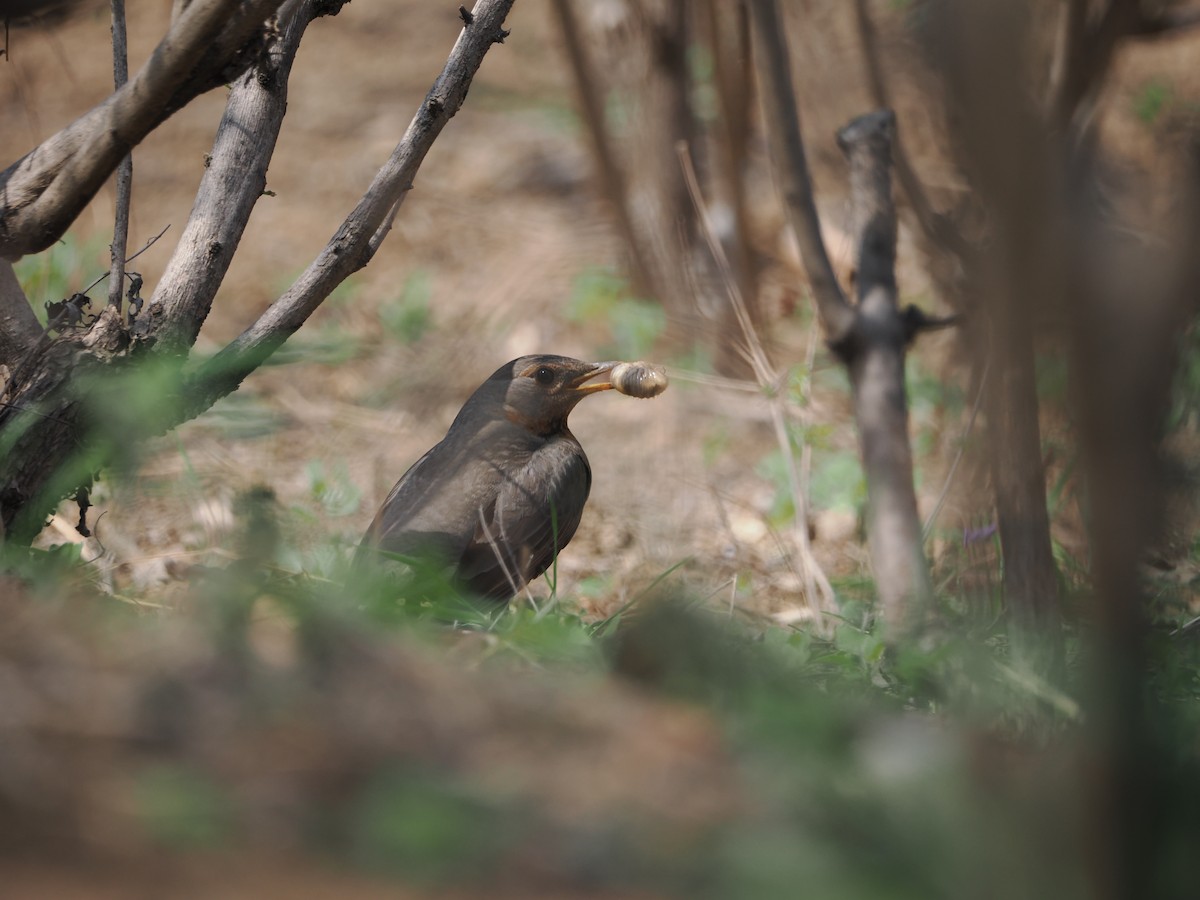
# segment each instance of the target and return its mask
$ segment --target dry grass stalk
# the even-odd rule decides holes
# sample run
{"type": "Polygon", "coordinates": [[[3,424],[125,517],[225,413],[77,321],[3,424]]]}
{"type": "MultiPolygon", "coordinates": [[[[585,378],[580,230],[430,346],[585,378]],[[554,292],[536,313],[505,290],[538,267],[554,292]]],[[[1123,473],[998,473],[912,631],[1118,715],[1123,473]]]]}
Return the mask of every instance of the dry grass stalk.
{"type": "MultiPolygon", "coordinates": [[[[789,486],[793,501],[794,515],[792,532],[798,565],[804,585],[804,601],[815,613],[818,626],[823,622],[823,613],[835,610],[837,606],[834,591],[827,577],[813,554],[808,531],[808,498],[802,487],[808,479],[802,477],[791,438],[786,427],[784,386],[786,375],[775,370],[765,352],[720,242],[709,219],[689,152],[686,146],[680,146],[678,150],[686,184],[696,208],[701,229],[717,267],[720,278],[740,327],[745,344],[742,349],[763,394],[767,399],[776,440],[787,464],[789,486]]],[[[807,471],[808,455],[805,451],[803,468],[807,471]]]]}

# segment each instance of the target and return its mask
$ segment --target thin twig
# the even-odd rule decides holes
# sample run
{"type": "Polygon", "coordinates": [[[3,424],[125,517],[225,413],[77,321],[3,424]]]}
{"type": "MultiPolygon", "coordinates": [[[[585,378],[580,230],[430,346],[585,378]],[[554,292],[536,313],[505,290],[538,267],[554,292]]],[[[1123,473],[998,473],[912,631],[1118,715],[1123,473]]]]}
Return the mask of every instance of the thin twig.
{"type": "Polygon", "coordinates": [[[576,83],[584,123],[589,133],[591,147],[603,190],[613,208],[617,226],[629,255],[635,289],[644,296],[659,296],[651,269],[642,251],[643,242],[638,238],[630,208],[624,176],[616,160],[608,130],[594,68],[581,35],[571,0],[554,0],[552,7],[557,17],[567,55],[576,83]]]}
{"type": "Polygon", "coordinates": [[[190,403],[174,412],[180,422],[192,418],[232,391],[296,331],[339,284],[370,261],[377,246],[374,239],[402,197],[413,187],[415,175],[442,129],[463,104],[473,78],[489,49],[507,34],[502,25],[515,0],[478,0],[473,11],[473,23],[462,31],[443,68],[394,151],[375,176],[362,198],[308,268],[252,325],[205,364],[189,382],[190,403]]]}
{"type": "MultiPolygon", "coordinates": [[[[144,253],[165,234],[170,227],[170,223],[156,235],[147,241],[142,248],[132,255],[124,259],[123,264],[126,265],[144,253]]],[[[106,278],[110,276],[111,272],[106,272],[100,276],[94,281],[79,293],[86,294],[93,288],[106,278]]]]}
{"type": "Polygon", "coordinates": [[[145,252],[161,238],[165,235],[166,231],[170,228],[169,222],[158,234],[154,236],[145,243],[142,248],[135,253],[125,259],[126,264],[134,260],[145,252]]]}
{"type": "MultiPolygon", "coordinates": [[[[817,329],[810,328],[804,363],[806,376],[801,390],[800,403],[800,412],[806,427],[811,418],[809,408],[811,403],[812,387],[817,342],[817,329]]],[[[801,448],[801,455],[799,475],[799,489],[802,496],[808,497],[810,492],[812,445],[808,440],[803,440],[801,448]]]]}
{"type": "MultiPolygon", "coordinates": [[[[114,233],[110,249],[111,262],[108,303],[120,313],[123,299],[125,255],[127,248],[131,200],[133,167],[131,151],[121,161],[116,170],[116,191],[114,233]]],[[[128,80],[128,51],[124,0],[110,0],[112,19],[112,40],[115,89],[119,91],[128,80]]]]}
{"type": "Polygon", "coordinates": [[[756,40],[753,55],[758,69],[765,125],[774,175],[787,217],[798,243],[803,264],[808,276],[826,340],[834,346],[843,342],[853,331],[856,315],[836,279],[822,236],[800,129],[799,114],[791,79],[791,69],[782,18],[776,0],[750,0],[750,9],[755,26],[756,40]]]}
{"type": "MultiPolygon", "coordinates": [[[[904,193],[926,238],[939,246],[947,248],[961,260],[966,260],[974,254],[969,244],[947,218],[935,211],[916,173],[897,128],[892,145],[893,165],[904,193]]],[[[892,108],[881,63],[876,30],[867,8],[866,0],[855,0],[856,19],[863,60],[866,70],[868,87],[873,105],[879,108],[892,108]]]]}

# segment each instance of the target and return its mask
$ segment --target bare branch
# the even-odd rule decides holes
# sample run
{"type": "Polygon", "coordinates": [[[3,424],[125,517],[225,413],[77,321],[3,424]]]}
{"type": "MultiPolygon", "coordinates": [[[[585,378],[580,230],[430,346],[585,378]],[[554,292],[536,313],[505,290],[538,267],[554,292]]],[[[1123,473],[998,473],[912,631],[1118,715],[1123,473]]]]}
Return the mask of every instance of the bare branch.
{"type": "Polygon", "coordinates": [[[839,345],[853,330],[855,315],[835,277],[822,237],[803,145],[783,25],[776,0],[749,0],[757,41],[754,55],[760,82],[765,123],[776,182],[791,226],[799,243],[801,256],[810,281],[826,340],[832,345],[839,345]]]}
{"type": "Polygon", "coordinates": [[[1079,133],[1086,129],[1091,120],[1098,94],[1113,60],[1116,48],[1126,37],[1154,35],[1158,28],[1168,29],[1167,22],[1175,13],[1147,13],[1141,0],[1110,0],[1100,19],[1093,26],[1088,24],[1088,4],[1083,0],[1071,0],[1067,8],[1063,46],[1062,76],[1054,106],[1055,121],[1079,133]]]}
{"type": "MultiPolygon", "coordinates": [[[[899,130],[897,130],[892,149],[893,163],[900,184],[927,239],[937,246],[945,247],[965,262],[974,251],[947,217],[935,211],[909,159],[899,130]]],[[[867,8],[866,0],[855,0],[856,20],[872,103],[879,109],[892,108],[880,59],[876,31],[867,8]]]]}
{"type": "Polygon", "coordinates": [[[137,144],[172,113],[200,93],[236,75],[229,67],[247,46],[257,46],[253,37],[281,0],[194,0],[172,24],[148,61],[128,84],[0,174],[0,256],[11,259],[45,249],[58,239],[133,146],[137,144]]]}
{"type": "MultiPolygon", "coordinates": [[[[122,302],[124,282],[124,264],[127,247],[133,174],[132,155],[127,153],[118,166],[116,176],[116,193],[114,235],[110,246],[111,262],[108,302],[120,312],[122,302]]],[[[124,0],[111,0],[112,18],[112,35],[115,89],[119,90],[128,82],[128,54],[124,0]]]]}
{"type": "Polygon", "coordinates": [[[892,641],[917,625],[932,593],[925,561],[915,494],[904,376],[905,334],[897,303],[895,273],[896,214],[891,194],[891,144],[895,126],[894,115],[885,109],[859,117],[838,132],[838,143],[849,163],[853,230],[858,251],[854,336],[846,354],[854,396],[855,416],[868,495],[867,535],[875,582],[892,641]]]}
{"type": "Polygon", "coordinates": [[[321,0],[302,0],[284,19],[280,36],[269,44],[257,65],[239,79],[232,89],[186,227],[151,299],[163,313],[155,334],[160,351],[185,356],[196,338],[231,263],[253,209],[266,187],[266,174],[286,112],[288,83],[293,62],[306,27],[320,14],[321,0]]]}
{"type": "Polygon", "coordinates": [[[1087,18],[1088,14],[1088,0],[1067,0],[1062,16],[1061,32],[1051,81],[1054,103],[1052,111],[1055,121],[1061,125],[1067,124],[1073,112],[1072,97],[1079,90],[1073,87],[1068,89],[1068,82],[1078,79],[1085,54],[1085,47],[1088,36],[1087,18]]]}
{"type": "Polygon", "coordinates": [[[643,243],[638,237],[630,210],[625,180],[613,151],[593,67],[582,38],[571,0],[554,0],[552,6],[557,18],[578,91],[584,122],[590,137],[589,145],[592,150],[604,193],[612,205],[618,229],[627,250],[637,291],[646,296],[660,296],[652,271],[642,252],[643,243]]]}
{"type": "Polygon", "coordinates": [[[1177,11],[1169,9],[1163,9],[1153,13],[1143,9],[1143,16],[1134,32],[1135,36],[1145,38],[1165,38],[1174,37],[1200,25],[1200,9],[1177,11]]]}
{"type": "Polygon", "coordinates": [[[390,213],[412,186],[416,173],[437,136],[462,105],[473,78],[491,45],[508,36],[502,25],[515,0],[479,0],[472,12],[472,22],[464,27],[444,67],[390,158],[376,175],[366,193],[308,269],[246,331],[209,361],[189,384],[191,395],[188,408],[179,412],[186,420],[237,388],[241,381],[277,349],[345,278],[368,263],[378,245],[377,234],[390,223],[390,213]]]}
{"type": "Polygon", "coordinates": [[[850,164],[850,190],[854,220],[850,230],[857,238],[856,280],[860,315],[871,315],[874,311],[866,304],[874,297],[887,304],[891,318],[898,320],[895,274],[897,224],[891,189],[891,154],[896,116],[889,110],[882,110],[859,117],[840,130],[837,137],[839,146],[850,164]]]}

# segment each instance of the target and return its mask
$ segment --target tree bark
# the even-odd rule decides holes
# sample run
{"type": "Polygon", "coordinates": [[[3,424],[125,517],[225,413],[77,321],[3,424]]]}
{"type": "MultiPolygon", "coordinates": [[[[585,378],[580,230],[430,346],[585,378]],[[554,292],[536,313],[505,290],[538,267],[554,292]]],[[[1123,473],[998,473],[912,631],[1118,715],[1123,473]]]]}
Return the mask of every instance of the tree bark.
{"type": "Polygon", "coordinates": [[[1003,562],[1002,586],[1014,649],[1038,670],[1055,672],[1062,662],[1061,602],[1046,502],[1045,468],[1042,457],[1034,348],[1036,320],[1061,303],[1064,274],[1061,245],[1064,217],[1054,170],[1059,157],[1048,140],[1043,113],[1029,102],[1019,73],[1030,71],[1030,55],[1018,7],[993,1],[967,8],[946,3],[930,36],[933,58],[941,71],[954,107],[962,166],[990,214],[992,228],[987,244],[941,243],[961,260],[965,290],[979,299],[971,304],[969,340],[978,359],[991,361],[985,402],[988,454],[1003,562]]]}
{"type": "Polygon", "coordinates": [[[867,537],[874,574],[885,620],[894,636],[910,633],[918,625],[932,593],[924,554],[914,486],[905,383],[906,332],[898,308],[895,275],[896,217],[891,188],[891,152],[896,120],[889,110],[861,116],[839,131],[838,142],[849,163],[853,220],[851,231],[857,246],[856,282],[858,299],[853,332],[840,351],[849,368],[860,448],[868,494],[867,537]]]}
{"type": "Polygon", "coordinates": [[[828,343],[835,346],[848,337],[854,326],[855,315],[838,283],[823,242],[800,128],[799,113],[791,78],[791,67],[777,0],[751,0],[750,7],[756,38],[754,57],[759,79],[767,137],[773,172],[789,223],[798,241],[801,258],[810,282],[824,334],[828,343]]]}
{"type": "Polygon", "coordinates": [[[322,4],[313,0],[304,0],[289,19],[281,24],[281,35],[267,47],[257,65],[238,79],[231,91],[189,218],[181,237],[150,300],[151,311],[160,313],[154,331],[158,353],[185,357],[196,340],[235,254],[251,214],[267,185],[267,171],[286,112],[290,73],[300,42],[322,4]]]}
{"type": "Polygon", "coordinates": [[[311,265],[284,294],[269,306],[255,323],[223,349],[188,382],[181,422],[195,416],[232,391],[296,331],[338,284],[370,261],[389,230],[398,205],[412,188],[416,173],[436,138],[464,103],[471,82],[490,46],[508,35],[502,26],[515,0],[478,0],[470,23],[464,28],[445,65],[389,159],[379,171],[364,195],[311,265]]]}
{"type": "Polygon", "coordinates": [[[1010,298],[996,297],[990,306],[989,355],[996,371],[988,386],[987,408],[988,445],[996,508],[998,530],[1003,556],[1003,592],[1016,644],[1055,642],[1062,629],[1057,568],[1053,557],[1038,413],[1033,336],[1028,310],[1010,298]]]}

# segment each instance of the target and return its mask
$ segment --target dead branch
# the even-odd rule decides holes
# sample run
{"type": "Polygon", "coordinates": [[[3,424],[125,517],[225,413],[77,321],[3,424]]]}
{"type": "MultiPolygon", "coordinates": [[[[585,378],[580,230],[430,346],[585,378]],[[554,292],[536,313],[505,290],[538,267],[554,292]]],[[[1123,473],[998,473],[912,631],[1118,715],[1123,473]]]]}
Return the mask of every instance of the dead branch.
{"type": "MultiPolygon", "coordinates": [[[[115,222],[113,240],[110,246],[111,262],[108,303],[120,311],[122,303],[125,270],[124,265],[127,248],[133,176],[132,155],[127,153],[118,165],[116,176],[115,222]]],[[[112,36],[114,67],[114,88],[119,91],[128,81],[128,57],[125,10],[124,0],[111,0],[112,18],[112,36]]]]}
{"type": "MultiPolygon", "coordinates": [[[[705,18],[713,62],[713,80],[719,112],[712,138],[714,150],[713,182],[714,194],[710,201],[723,211],[724,226],[720,230],[721,242],[751,319],[758,328],[762,325],[757,258],[751,239],[751,220],[748,205],[746,180],[752,132],[751,117],[753,110],[753,72],[750,51],[749,17],[746,7],[709,0],[705,4],[705,18]]],[[[731,343],[718,342],[716,361],[717,368],[727,373],[740,371],[745,366],[731,343]]],[[[722,334],[734,333],[737,326],[735,311],[725,304],[720,310],[718,324],[722,334]]]]}
{"type": "Polygon", "coordinates": [[[350,213],[323,250],[295,283],[262,314],[259,319],[209,361],[188,384],[188,402],[180,411],[180,422],[195,416],[232,391],[297,330],[339,283],[369,262],[390,224],[392,211],[412,187],[416,173],[437,136],[461,106],[473,78],[490,47],[508,35],[502,26],[515,0],[477,0],[471,24],[465,25],[444,67],[417,112],[396,149],[378,173],[354,210],[350,213]]]}
{"type": "MultiPolygon", "coordinates": [[[[893,149],[893,163],[897,177],[926,239],[956,255],[964,263],[970,260],[973,250],[952,222],[934,209],[909,158],[899,129],[897,129],[893,149]]],[[[868,10],[866,0],[855,0],[856,21],[871,100],[875,108],[886,109],[892,107],[886,80],[880,61],[880,54],[875,27],[868,10]]]]}
{"type": "Polygon", "coordinates": [[[629,205],[627,186],[613,150],[592,61],[584,44],[571,0],[555,0],[552,7],[556,15],[578,92],[584,123],[589,133],[589,141],[604,194],[612,206],[617,226],[629,257],[635,289],[643,296],[655,297],[660,296],[652,270],[644,257],[641,241],[637,235],[629,205]]]}
{"type": "Polygon", "coordinates": [[[162,315],[154,334],[159,352],[185,356],[197,337],[237,250],[249,217],[267,185],[266,174],[287,109],[288,84],[293,61],[308,25],[319,15],[323,4],[318,0],[295,3],[280,24],[280,35],[269,43],[258,64],[234,83],[186,226],[153,295],[150,306],[162,315]]]}
{"type": "MultiPolygon", "coordinates": [[[[36,352],[23,355],[0,395],[0,431],[5,432],[6,453],[0,456],[0,517],[9,541],[28,542],[41,530],[46,511],[61,497],[71,494],[108,460],[106,448],[159,433],[199,413],[230,391],[297,328],[338,283],[370,260],[434,138],[463,102],[469,83],[489,47],[508,35],[501,26],[513,0],[479,0],[473,23],[464,29],[441,76],[433,86],[393,156],[377,176],[361,202],[302,278],[251,327],[188,382],[182,400],[172,408],[141,412],[132,422],[97,413],[106,391],[112,395],[112,374],[145,352],[166,313],[162,301],[150,309],[130,330],[113,307],[106,307],[86,329],[75,330],[39,344],[36,352]],[[99,442],[84,468],[78,452],[82,439],[99,435],[99,442]]],[[[308,18],[335,10],[341,5],[327,0],[292,0],[296,11],[272,52],[298,36],[294,31],[308,18]]],[[[181,289],[171,295],[178,307],[207,310],[212,298],[197,289],[181,289]]],[[[245,113],[248,90],[242,90],[233,109],[245,113]]],[[[265,62],[254,75],[270,81],[273,69],[265,62]]],[[[212,245],[200,243],[197,250],[205,253],[212,245]]],[[[177,21],[188,19],[190,6],[177,21]]],[[[179,349],[168,340],[166,350],[179,349]]]]}
{"type": "Polygon", "coordinates": [[[791,69],[782,20],[776,0],[750,0],[749,4],[757,41],[754,56],[760,84],[765,125],[776,182],[791,226],[798,241],[801,257],[809,279],[826,340],[832,346],[840,345],[852,332],[855,316],[836,279],[822,237],[801,135],[798,108],[791,79],[791,69]]]}
{"type": "Polygon", "coordinates": [[[0,256],[11,259],[43,250],[58,239],[112,173],[122,158],[170,115],[200,93],[227,81],[252,62],[263,23],[280,4],[280,0],[194,0],[172,24],[146,64],[125,86],[0,174],[0,256]]]}
{"type": "Polygon", "coordinates": [[[905,330],[898,306],[895,276],[896,219],[891,190],[891,149],[896,119],[886,109],[857,118],[838,132],[838,143],[849,163],[853,233],[857,250],[857,296],[853,335],[843,344],[854,395],[855,416],[868,493],[867,535],[876,585],[891,640],[903,635],[918,623],[932,593],[924,555],[915,494],[904,375],[905,330]]]}

